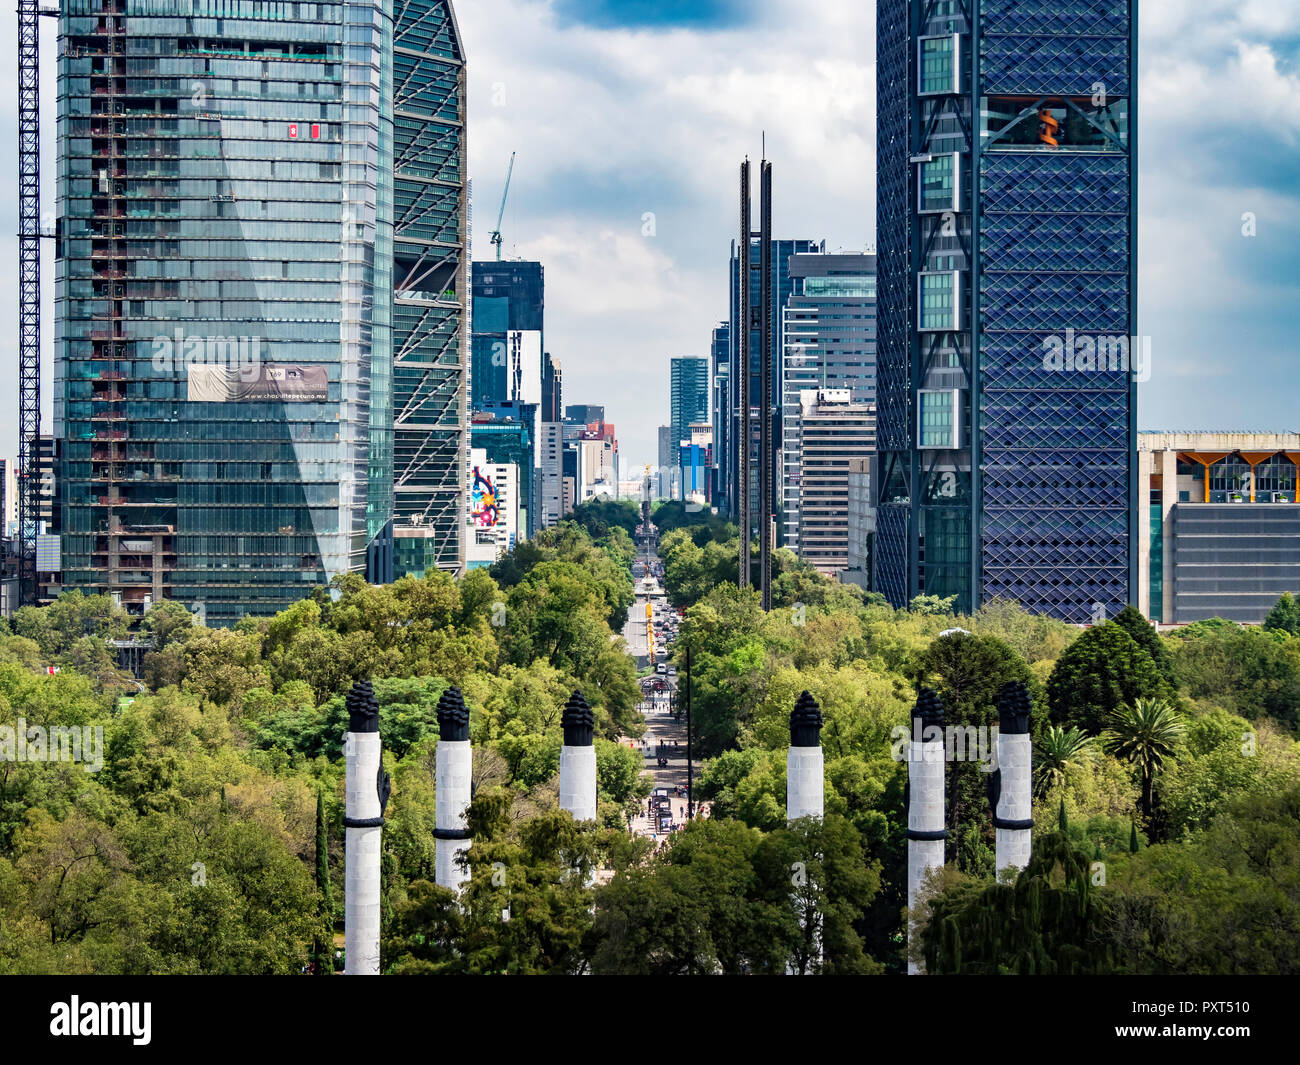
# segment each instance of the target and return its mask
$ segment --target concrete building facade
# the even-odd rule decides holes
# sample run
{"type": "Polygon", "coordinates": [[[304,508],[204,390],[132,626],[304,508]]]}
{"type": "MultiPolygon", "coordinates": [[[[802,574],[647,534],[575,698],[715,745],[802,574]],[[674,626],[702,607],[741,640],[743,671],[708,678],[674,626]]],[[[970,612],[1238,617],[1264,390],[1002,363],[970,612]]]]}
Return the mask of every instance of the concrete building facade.
{"type": "Polygon", "coordinates": [[[1140,494],[1137,606],[1148,619],[1160,625],[1179,625],[1219,616],[1245,624],[1261,623],[1283,592],[1300,593],[1300,500],[1297,496],[1300,434],[1233,432],[1147,432],[1138,434],[1140,494]]]}
{"type": "Polygon", "coordinates": [[[875,410],[870,405],[853,403],[849,389],[832,390],[806,390],[801,397],[798,503],[797,550],[799,557],[813,564],[820,572],[830,575],[844,571],[849,565],[849,478],[851,461],[869,459],[875,451],[875,410]]]}

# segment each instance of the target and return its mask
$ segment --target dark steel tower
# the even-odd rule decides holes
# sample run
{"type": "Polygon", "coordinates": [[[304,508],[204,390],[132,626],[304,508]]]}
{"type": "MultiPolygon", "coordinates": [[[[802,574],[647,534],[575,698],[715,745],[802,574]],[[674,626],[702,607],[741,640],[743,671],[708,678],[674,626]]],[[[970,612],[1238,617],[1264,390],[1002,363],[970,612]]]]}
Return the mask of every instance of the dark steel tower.
{"type": "Polygon", "coordinates": [[[760,259],[761,281],[760,377],[759,522],[761,604],[764,610],[771,610],[771,568],[774,462],[772,431],[773,397],[773,323],[771,181],[771,163],[765,159],[761,162],[760,195],[760,259]]]}
{"type": "Polygon", "coordinates": [[[746,325],[739,330],[737,368],[733,371],[739,375],[739,431],[737,445],[736,511],[740,533],[738,580],[739,588],[749,587],[750,582],[750,538],[751,524],[750,499],[750,448],[751,432],[750,409],[750,323],[752,314],[750,305],[749,280],[751,266],[750,175],[749,161],[745,158],[740,167],[740,193],[739,292],[739,320],[746,325]]]}

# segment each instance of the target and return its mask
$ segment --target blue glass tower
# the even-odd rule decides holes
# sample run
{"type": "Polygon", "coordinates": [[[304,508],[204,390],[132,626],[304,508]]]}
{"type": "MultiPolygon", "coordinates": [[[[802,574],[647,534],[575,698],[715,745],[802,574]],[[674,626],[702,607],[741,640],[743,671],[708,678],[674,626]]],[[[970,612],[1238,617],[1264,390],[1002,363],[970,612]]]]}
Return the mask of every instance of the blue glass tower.
{"type": "Polygon", "coordinates": [[[960,610],[997,598],[1014,599],[1031,611],[1083,623],[1122,608],[1135,581],[1136,503],[1136,185],[1136,0],[878,0],[878,89],[879,449],[875,586],[897,606],[920,594],[957,597],[960,610]]]}

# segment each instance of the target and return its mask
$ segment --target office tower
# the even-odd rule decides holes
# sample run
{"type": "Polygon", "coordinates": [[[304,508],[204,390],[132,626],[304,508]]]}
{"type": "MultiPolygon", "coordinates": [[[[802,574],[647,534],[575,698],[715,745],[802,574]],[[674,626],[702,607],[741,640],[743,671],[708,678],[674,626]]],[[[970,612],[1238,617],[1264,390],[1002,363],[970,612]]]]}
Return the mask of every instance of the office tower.
{"type": "Polygon", "coordinates": [[[875,344],[876,286],[875,255],[856,253],[792,255],[789,265],[793,286],[784,310],[783,337],[781,476],[783,494],[781,531],[782,545],[797,550],[799,517],[800,447],[798,432],[803,391],[849,389],[853,404],[876,404],[875,344]]]}
{"type": "Polygon", "coordinates": [[[686,486],[687,480],[685,469],[681,465],[681,448],[690,444],[690,425],[707,419],[709,415],[709,359],[700,357],[675,357],[670,360],[670,414],[671,442],[678,470],[678,482],[681,486],[681,498],[688,498],[686,486]]]}
{"type": "Polygon", "coordinates": [[[477,409],[511,399],[532,403],[541,403],[542,356],[544,329],[544,271],[541,263],[520,261],[488,261],[473,263],[472,405],[477,409]]]}
{"type": "Polygon", "coordinates": [[[534,453],[526,467],[521,467],[521,481],[528,480],[527,530],[530,537],[543,526],[541,500],[543,488],[539,460],[542,435],[543,326],[544,322],[544,270],[541,263],[518,261],[483,261],[472,264],[472,367],[471,390],[473,409],[499,412],[513,403],[520,417],[528,417],[528,434],[534,453]]]}
{"type": "Polygon", "coordinates": [[[848,463],[847,510],[848,557],[846,569],[838,575],[841,583],[853,584],[865,590],[871,590],[871,562],[875,531],[875,510],[871,487],[874,458],[851,458],[848,463]]]}
{"type": "Polygon", "coordinates": [[[615,423],[602,420],[592,423],[605,441],[610,445],[614,481],[616,485],[621,475],[620,446],[617,438],[615,423]]]}
{"type": "MultiPolygon", "coordinates": [[[[738,498],[741,412],[740,406],[741,376],[739,371],[742,342],[747,346],[750,371],[748,380],[752,437],[749,450],[751,470],[755,473],[750,478],[750,518],[758,512],[757,456],[759,376],[760,372],[762,277],[760,240],[754,235],[750,241],[749,285],[746,290],[750,328],[742,334],[739,324],[742,313],[739,279],[740,259],[736,241],[732,242],[729,271],[730,311],[727,330],[729,347],[728,366],[728,404],[727,447],[724,473],[729,489],[727,504],[729,516],[735,521],[741,517],[738,498]]],[[[791,257],[797,254],[824,251],[824,242],[805,240],[770,240],[769,250],[772,303],[770,333],[778,360],[783,347],[783,326],[784,308],[793,289],[789,268],[791,257]]],[[[780,405],[780,373],[773,372],[772,404],[775,409],[780,405]]],[[[772,467],[775,471],[780,444],[780,427],[777,423],[773,436],[774,458],[772,467]]]]}
{"type": "MultiPolygon", "coordinates": [[[[368,543],[382,536],[391,509],[394,27],[371,4],[224,4],[219,18],[188,17],[160,4],[136,19],[121,0],[93,5],[77,0],[60,14],[58,125],[60,232],[55,258],[54,425],[60,447],[60,519],[64,586],[115,595],[133,615],[161,596],[196,605],[213,625],[278,611],[336,575],[364,569],[368,543]]],[[[448,471],[460,492],[460,467],[448,471]]]]}
{"type": "Polygon", "coordinates": [[[1028,610],[1079,623],[1122,608],[1136,583],[1135,377],[1129,365],[1136,318],[1135,8],[1131,0],[1084,5],[1057,0],[985,0],[972,24],[960,4],[915,5],[906,0],[878,0],[879,477],[875,587],[899,607],[918,594],[956,596],[961,611],[998,597],[1018,601],[1028,610]]]}
{"type": "MultiPolygon", "coordinates": [[[[38,480],[33,513],[36,530],[34,568],[36,583],[36,601],[40,606],[52,602],[63,590],[61,538],[58,525],[60,513],[58,505],[61,443],[54,435],[40,434],[31,439],[28,450],[29,461],[32,465],[32,475],[38,480]]],[[[155,550],[151,555],[154,565],[149,575],[151,587],[138,605],[145,610],[160,598],[156,589],[162,585],[161,552],[155,550]]],[[[115,598],[123,595],[118,592],[113,592],[115,598]]],[[[135,545],[123,544],[128,549],[135,545]]],[[[116,576],[110,570],[110,578],[116,576]]]]}
{"type": "Polygon", "coordinates": [[[536,419],[536,405],[507,402],[473,413],[471,424],[471,446],[485,450],[488,463],[512,464],[518,468],[515,493],[518,504],[518,530],[520,539],[533,536],[536,518],[534,496],[535,447],[533,429],[536,419]]]}
{"type": "Polygon", "coordinates": [[[726,512],[730,488],[727,478],[726,456],[730,413],[729,392],[730,322],[719,322],[712,331],[710,347],[711,382],[710,386],[713,428],[713,461],[710,498],[726,512]]]}
{"type": "Polygon", "coordinates": [[[17,536],[18,509],[18,482],[16,465],[13,459],[0,459],[0,535],[7,538],[17,536]]]}
{"type": "Polygon", "coordinates": [[[713,456],[711,423],[704,422],[690,425],[690,436],[679,446],[679,463],[682,499],[701,504],[710,504],[712,500],[710,492],[712,484],[711,471],[713,456]]]}
{"type": "Polygon", "coordinates": [[[567,405],[564,410],[564,417],[565,421],[579,424],[588,425],[595,423],[603,423],[605,419],[605,407],[600,405],[581,404],[583,405],[567,405]]]}
{"type": "Polygon", "coordinates": [[[1180,625],[1217,617],[1243,624],[1262,624],[1282,594],[1300,589],[1300,496],[1297,492],[1300,433],[1143,432],[1138,434],[1140,531],[1137,547],[1139,577],[1133,602],[1149,620],[1167,625],[1180,625]]]}
{"type": "Polygon", "coordinates": [[[563,422],[541,422],[538,450],[538,466],[535,471],[536,490],[539,512],[536,526],[538,530],[552,527],[564,517],[563,486],[562,482],[564,445],[563,436],[563,422]]]}
{"type": "Polygon", "coordinates": [[[670,396],[670,423],[674,447],[690,439],[690,424],[706,421],[709,415],[709,360],[702,357],[673,357],[670,362],[671,391],[670,396]]]}
{"type": "Polygon", "coordinates": [[[541,404],[539,416],[543,422],[560,422],[564,421],[562,402],[562,373],[559,361],[548,352],[544,354],[542,368],[541,391],[541,404]]]}
{"type": "Polygon", "coordinates": [[[676,487],[680,482],[679,476],[674,477],[674,471],[679,472],[677,453],[677,446],[673,442],[673,431],[671,426],[659,426],[657,432],[658,454],[658,487],[659,499],[670,500],[675,498],[674,492],[676,487]]]}
{"type": "Polygon", "coordinates": [[[562,513],[566,516],[571,515],[577,501],[579,478],[578,465],[579,455],[577,445],[572,446],[566,441],[562,457],[561,498],[562,513]]]}
{"type": "Polygon", "coordinates": [[[540,528],[550,528],[564,517],[562,482],[563,473],[564,425],[562,414],[562,374],[559,361],[546,352],[542,360],[541,401],[538,413],[539,423],[539,447],[537,476],[540,482],[540,528]]]}
{"type": "Polygon", "coordinates": [[[615,463],[614,441],[595,429],[588,429],[583,431],[576,445],[576,503],[586,502],[601,495],[607,495],[611,498],[617,498],[617,469],[615,463]]]}
{"type": "MultiPolygon", "coordinates": [[[[392,283],[395,287],[392,348],[393,486],[395,574],[464,569],[466,554],[466,507],[468,434],[467,393],[470,360],[465,58],[451,0],[408,0],[396,7],[392,49],[393,145],[389,154],[381,153],[381,167],[393,167],[392,283]]],[[[382,566],[372,565],[372,579],[388,577],[382,566]]],[[[377,393],[383,381],[371,381],[377,393]]]]}
{"type": "Polygon", "coordinates": [[[619,448],[614,423],[604,421],[604,407],[591,405],[568,406],[564,426],[563,472],[566,515],[571,512],[573,506],[601,494],[616,496],[619,470],[619,448]],[[580,419],[589,414],[594,419],[586,423],[580,419]]]}
{"type": "Polygon", "coordinates": [[[849,478],[851,461],[871,458],[875,448],[875,412],[872,405],[853,403],[850,389],[804,391],[800,397],[800,414],[797,429],[800,446],[797,457],[801,483],[796,485],[797,523],[793,532],[797,554],[824,574],[835,575],[849,567],[849,478]]]}
{"type": "Polygon", "coordinates": [[[41,434],[32,438],[28,449],[29,459],[33,465],[33,475],[39,480],[35,503],[35,516],[38,532],[50,532],[57,515],[58,480],[60,445],[56,436],[41,434]]]}

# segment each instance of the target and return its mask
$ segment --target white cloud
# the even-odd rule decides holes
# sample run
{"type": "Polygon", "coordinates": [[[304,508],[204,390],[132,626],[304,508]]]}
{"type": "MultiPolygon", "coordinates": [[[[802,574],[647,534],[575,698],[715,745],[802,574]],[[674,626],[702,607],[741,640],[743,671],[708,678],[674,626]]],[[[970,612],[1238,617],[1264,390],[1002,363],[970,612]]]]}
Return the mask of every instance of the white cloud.
{"type": "Polygon", "coordinates": [[[656,459],[655,427],[669,419],[668,359],[675,354],[707,354],[711,328],[728,313],[727,258],[737,223],[737,167],[745,154],[758,159],[763,131],[774,163],[774,226],[779,236],[826,239],[831,247],[863,248],[874,234],[874,5],[817,0],[798,5],[763,5],[759,23],[711,32],[560,28],[546,14],[549,5],[531,0],[486,0],[458,8],[470,69],[470,164],[475,181],[477,254],[484,257],[510,152],[519,152],[503,228],[506,252],[546,263],[547,346],[563,365],[566,402],[602,402],[618,425],[625,460],[656,459]],[[656,236],[641,237],[641,218],[646,210],[656,213],[656,236]],[[492,106],[492,84],[505,83],[507,107],[492,106]]]}

